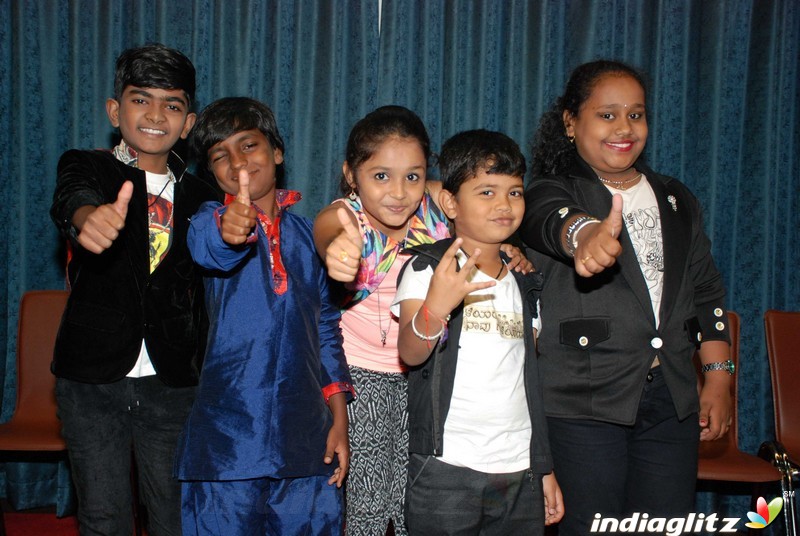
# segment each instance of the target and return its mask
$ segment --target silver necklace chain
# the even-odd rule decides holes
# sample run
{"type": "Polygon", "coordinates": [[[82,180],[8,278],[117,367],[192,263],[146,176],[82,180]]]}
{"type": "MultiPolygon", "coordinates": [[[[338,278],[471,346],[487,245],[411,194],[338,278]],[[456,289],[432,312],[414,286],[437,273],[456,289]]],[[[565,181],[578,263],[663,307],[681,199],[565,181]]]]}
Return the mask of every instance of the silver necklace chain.
{"type": "Polygon", "coordinates": [[[623,187],[628,184],[632,183],[640,179],[643,175],[640,171],[638,174],[630,178],[624,180],[618,181],[611,180],[601,176],[597,175],[598,179],[605,184],[609,185],[616,188],[623,187]]]}

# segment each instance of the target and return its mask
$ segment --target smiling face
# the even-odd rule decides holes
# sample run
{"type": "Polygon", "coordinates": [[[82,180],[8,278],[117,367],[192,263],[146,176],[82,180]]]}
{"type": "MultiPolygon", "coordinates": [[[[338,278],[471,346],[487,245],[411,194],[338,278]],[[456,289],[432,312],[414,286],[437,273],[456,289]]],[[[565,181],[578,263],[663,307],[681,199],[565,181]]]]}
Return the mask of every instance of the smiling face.
{"type": "Polygon", "coordinates": [[[418,208],[424,194],[427,164],[424,152],[416,139],[391,136],[381,143],[375,152],[355,170],[351,170],[348,165],[344,164],[343,171],[348,184],[357,190],[361,200],[363,209],[371,225],[385,234],[399,241],[405,237],[409,220],[418,208]]]}
{"type": "Polygon", "coordinates": [[[283,151],[272,146],[264,134],[258,128],[237,132],[225,139],[211,146],[207,153],[208,164],[222,190],[231,195],[236,195],[239,190],[238,176],[241,169],[246,169],[250,176],[249,190],[251,201],[269,215],[273,216],[276,176],[276,167],[283,162],[283,151]]]}
{"type": "Polygon", "coordinates": [[[182,90],[173,90],[127,86],[119,100],[109,98],[106,105],[108,117],[114,127],[119,128],[123,140],[138,153],[138,166],[142,169],[156,173],[166,173],[166,163],[170,151],[180,137],[185,139],[194,124],[196,118],[195,114],[189,112],[189,104],[187,98],[182,90]]]}
{"type": "Polygon", "coordinates": [[[476,247],[486,250],[488,246],[498,246],[507,240],[519,227],[525,210],[523,177],[485,172],[482,168],[475,176],[463,182],[455,195],[443,189],[440,195],[441,204],[448,217],[454,221],[457,236],[465,241],[463,247],[470,254],[476,247]]]}
{"type": "Polygon", "coordinates": [[[631,168],[644,149],[648,133],[648,129],[645,111],[645,96],[643,87],[631,76],[615,73],[611,73],[603,76],[597,81],[590,95],[582,105],[576,117],[565,111],[563,115],[567,135],[574,138],[574,143],[578,153],[600,176],[614,180],[623,180],[631,177],[634,172],[631,168]]]}

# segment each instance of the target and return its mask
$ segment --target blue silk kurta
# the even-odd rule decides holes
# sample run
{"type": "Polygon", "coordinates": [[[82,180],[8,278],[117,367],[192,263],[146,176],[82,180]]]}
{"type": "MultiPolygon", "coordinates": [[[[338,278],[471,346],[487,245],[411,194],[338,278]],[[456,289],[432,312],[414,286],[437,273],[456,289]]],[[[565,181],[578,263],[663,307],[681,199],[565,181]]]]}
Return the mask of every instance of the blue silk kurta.
{"type": "Polygon", "coordinates": [[[204,203],[192,220],[188,236],[189,248],[195,261],[210,272],[204,280],[209,321],[208,345],[196,399],[178,446],[175,475],[181,480],[233,480],[268,477],[281,478],[332,474],[334,467],[323,463],[327,435],[332,424],[332,416],[322,393],[324,387],[337,382],[351,382],[341,345],[338,310],[330,301],[325,271],[314,248],[311,221],[284,211],[280,220],[280,252],[288,277],[288,291],[281,295],[274,293],[267,238],[260,225],[256,225],[257,240],[248,246],[232,247],[223,242],[215,216],[219,203],[204,203]]]}

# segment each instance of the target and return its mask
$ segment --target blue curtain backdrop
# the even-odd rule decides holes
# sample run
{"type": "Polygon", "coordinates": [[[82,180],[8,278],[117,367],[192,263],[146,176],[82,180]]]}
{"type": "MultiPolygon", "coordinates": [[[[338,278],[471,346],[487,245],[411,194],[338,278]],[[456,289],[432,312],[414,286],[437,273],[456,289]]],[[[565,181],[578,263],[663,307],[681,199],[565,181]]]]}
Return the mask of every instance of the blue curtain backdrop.
{"type": "MultiPolygon", "coordinates": [[[[113,61],[122,49],[154,40],[183,50],[197,65],[199,107],[227,95],[251,95],[272,105],[287,145],[287,185],[303,192],[305,200],[297,210],[310,217],[334,197],[347,131],[358,118],[379,104],[398,103],[416,110],[428,125],[434,148],[456,131],[476,127],[504,130],[526,148],[541,114],[560,93],[572,67],[600,56],[621,59],[641,68],[650,79],[648,110],[650,131],[646,156],[655,169],[678,177],[690,186],[706,209],[706,226],[728,288],[728,306],[743,315],[739,397],[741,446],[752,453],[774,430],[762,317],[766,309],[800,310],[800,109],[800,4],[792,0],[614,0],[482,1],[382,0],[369,0],[218,0],[73,0],[0,0],[0,186],[5,206],[0,215],[6,238],[0,245],[0,334],[3,419],[12,415],[15,396],[14,349],[19,298],[26,289],[63,287],[62,251],[47,213],[54,185],[56,160],[66,148],[108,147],[114,140],[102,103],[112,92],[113,61]]],[[[7,493],[19,508],[54,501],[58,486],[53,466],[7,466],[7,493]]],[[[721,493],[701,495],[699,502],[726,515],[744,516],[749,488],[721,488],[721,493]]]]}

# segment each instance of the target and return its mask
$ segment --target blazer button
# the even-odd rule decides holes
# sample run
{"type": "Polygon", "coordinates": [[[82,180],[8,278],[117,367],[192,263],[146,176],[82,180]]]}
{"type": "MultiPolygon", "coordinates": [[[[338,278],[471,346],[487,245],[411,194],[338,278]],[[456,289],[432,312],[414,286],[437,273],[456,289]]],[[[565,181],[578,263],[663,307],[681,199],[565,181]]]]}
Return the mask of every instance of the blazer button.
{"type": "Polygon", "coordinates": [[[713,314],[717,317],[722,317],[723,313],[723,310],[720,308],[715,308],[713,314]]]}
{"type": "Polygon", "coordinates": [[[578,341],[578,342],[581,347],[585,347],[588,345],[589,341],[587,337],[585,336],[581,336],[578,341]]]}
{"type": "Polygon", "coordinates": [[[654,337],[650,342],[651,346],[655,349],[660,349],[663,345],[663,340],[659,337],[654,337]]]}
{"type": "Polygon", "coordinates": [[[723,331],[725,328],[725,324],[722,322],[718,322],[715,324],[715,328],[719,331],[723,331]]]}

